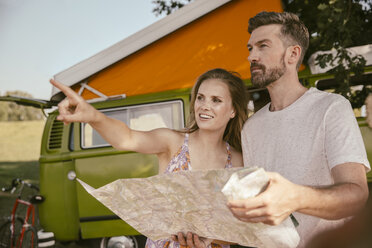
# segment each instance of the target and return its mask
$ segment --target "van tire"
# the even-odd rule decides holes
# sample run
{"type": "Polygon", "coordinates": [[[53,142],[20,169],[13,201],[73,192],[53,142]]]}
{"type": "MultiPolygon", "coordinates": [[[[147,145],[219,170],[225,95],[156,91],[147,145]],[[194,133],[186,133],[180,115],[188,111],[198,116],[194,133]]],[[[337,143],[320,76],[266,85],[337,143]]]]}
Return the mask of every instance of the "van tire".
{"type": "Polygon", "coordinates": [[[119,247],[115,245],[119,244],[124,245],[123,247],[128,248],[143,248],[141,247],[140,247],[137,238],[137,236],[119,236],[115,237],[108,237],[102,238],[100,245],[100,248],[110,248],[119,247]]]}

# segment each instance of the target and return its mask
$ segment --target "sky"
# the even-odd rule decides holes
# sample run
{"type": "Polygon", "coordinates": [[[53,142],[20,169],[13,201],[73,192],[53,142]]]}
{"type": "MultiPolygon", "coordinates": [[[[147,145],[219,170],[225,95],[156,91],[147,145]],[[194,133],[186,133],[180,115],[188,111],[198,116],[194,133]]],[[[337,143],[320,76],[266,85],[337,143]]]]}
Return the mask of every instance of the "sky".
{"type": "Polygon", "coordinates": [[[30,94],[35,98],[44,99],[50,99],[52,88],[49,81],[54,75],[90,57],[122,40],[140,30],[161,19],[163,17],[156,17],[152,10],[154,6],[151,0],[0,0],[0,95],[4,95],[6,91],[21,90],[30,94]]]}

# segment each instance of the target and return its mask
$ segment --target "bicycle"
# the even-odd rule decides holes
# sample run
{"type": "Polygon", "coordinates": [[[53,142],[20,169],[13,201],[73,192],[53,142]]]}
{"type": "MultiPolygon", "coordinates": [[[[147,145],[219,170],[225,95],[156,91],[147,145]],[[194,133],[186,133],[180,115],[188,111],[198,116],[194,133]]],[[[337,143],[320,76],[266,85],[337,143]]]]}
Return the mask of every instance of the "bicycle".
{"type": "Polygon", "coordinates": [[[25,186],[29,188],[38,192],[40,190],[37,186],[22,180],[23,179],[15,178],[12,182],[11,186],[2,188],[2,192],[9,192],[12,194],[14,194],[18,188],[17,200],[15,200],[11,214],[7,219],[0,227],[0,248],[34,248],[38,247],[38,239],[37,232],[35,226],[35,204],[39,203],[43,201],[43,197],[39,195],[35,195],[28,201],[22,198],[22,194],[25,188],[25,186]],[[17,211],[22,204],[26,209],[24,216],[16,215],[17,211]]]}

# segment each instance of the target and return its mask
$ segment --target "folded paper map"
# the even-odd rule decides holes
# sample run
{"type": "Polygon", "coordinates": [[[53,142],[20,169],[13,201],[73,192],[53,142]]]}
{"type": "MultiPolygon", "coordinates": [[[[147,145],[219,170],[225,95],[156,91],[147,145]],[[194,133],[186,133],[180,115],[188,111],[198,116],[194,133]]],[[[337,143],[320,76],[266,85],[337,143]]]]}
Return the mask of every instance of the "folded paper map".
{"type": "Polygon", "coordinates": [[[260,223],[246,223],[235,218],[229,210],[226,204],[228,199],[242,199],[256,195],[267,185],[268,179],[263,169],[253,168],[248,169],[235,168],[231,169],[206,170],[198,171],[182,171],[170,174],[165,174],[144,178],[120,179],[99,188],[95,189],[78,179],[82,186],[94,197],[122,219],[138,231],[153,240],[166,239],[179,232],[186,233],[190,231],[204,237],[236,243],[244,246],[263,247],[296,247],[299,242],[299,236],[293,224],[289,218],[278,226],[271,226],[260,223]]]}

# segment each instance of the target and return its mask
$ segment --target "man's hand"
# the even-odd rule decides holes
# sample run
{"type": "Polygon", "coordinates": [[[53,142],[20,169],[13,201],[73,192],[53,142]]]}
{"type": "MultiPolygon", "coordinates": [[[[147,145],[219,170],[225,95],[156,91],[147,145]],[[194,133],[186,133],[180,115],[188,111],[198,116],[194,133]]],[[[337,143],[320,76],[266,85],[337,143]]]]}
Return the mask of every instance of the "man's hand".
{"type": "Polygon", "coordinates": [[[51,78],[50,83],[63,92],[67,96],[64,100],[58,104],[59,113],[60,113],[57,119],[67,124],[73,122],[83,122],[88,123],[94,121],[96,117],[98,112],[80,96],[70,88],[52,79],[51,78]]]}
{"type": "Polygon", "coordinates": [[[235,217],[242,221],[255,223],[260,222],[267,224],[274,225],[279,224],[293,212],[297,212],[329,220],[336,220],[357,214],[364,207],[368,197],[368,189],[367,180],[365,174],[365,166],[362,164],[349,162],[335,166],[331,171],[334,184],[314,187],[295,184],[289,181],[277,173],[267,172],[270,179],[267,189],[255,197],[243,200],[229,201],[228,206],[235,217]]]}
{"type": "Polygon", "coordinates": [[[228,206],[235,217],[242,221],[256,223],[260,222],[271,225],[277,225],[284,221],[291,213],[297,210],[297,185],[289,181],[277,173],[271,172],[267,172],[270,179],[269,183],[265,191],[264,191],[255,197],[249,199],[229,201],[228,206]]]}
{"type": "Polygon", "coordinates": [[[200,237],[197,235],[190,232],[187,233],[186,238],[184,236],[182,232],[180,232],[176,235],[178,236],[174,235],[173,234],[172,239],[173,241],[178,242],[180,243],[181,247],[198,248],[205,248],[211,244],[213,240],[211,239],[204,238],[200,237]]]}

